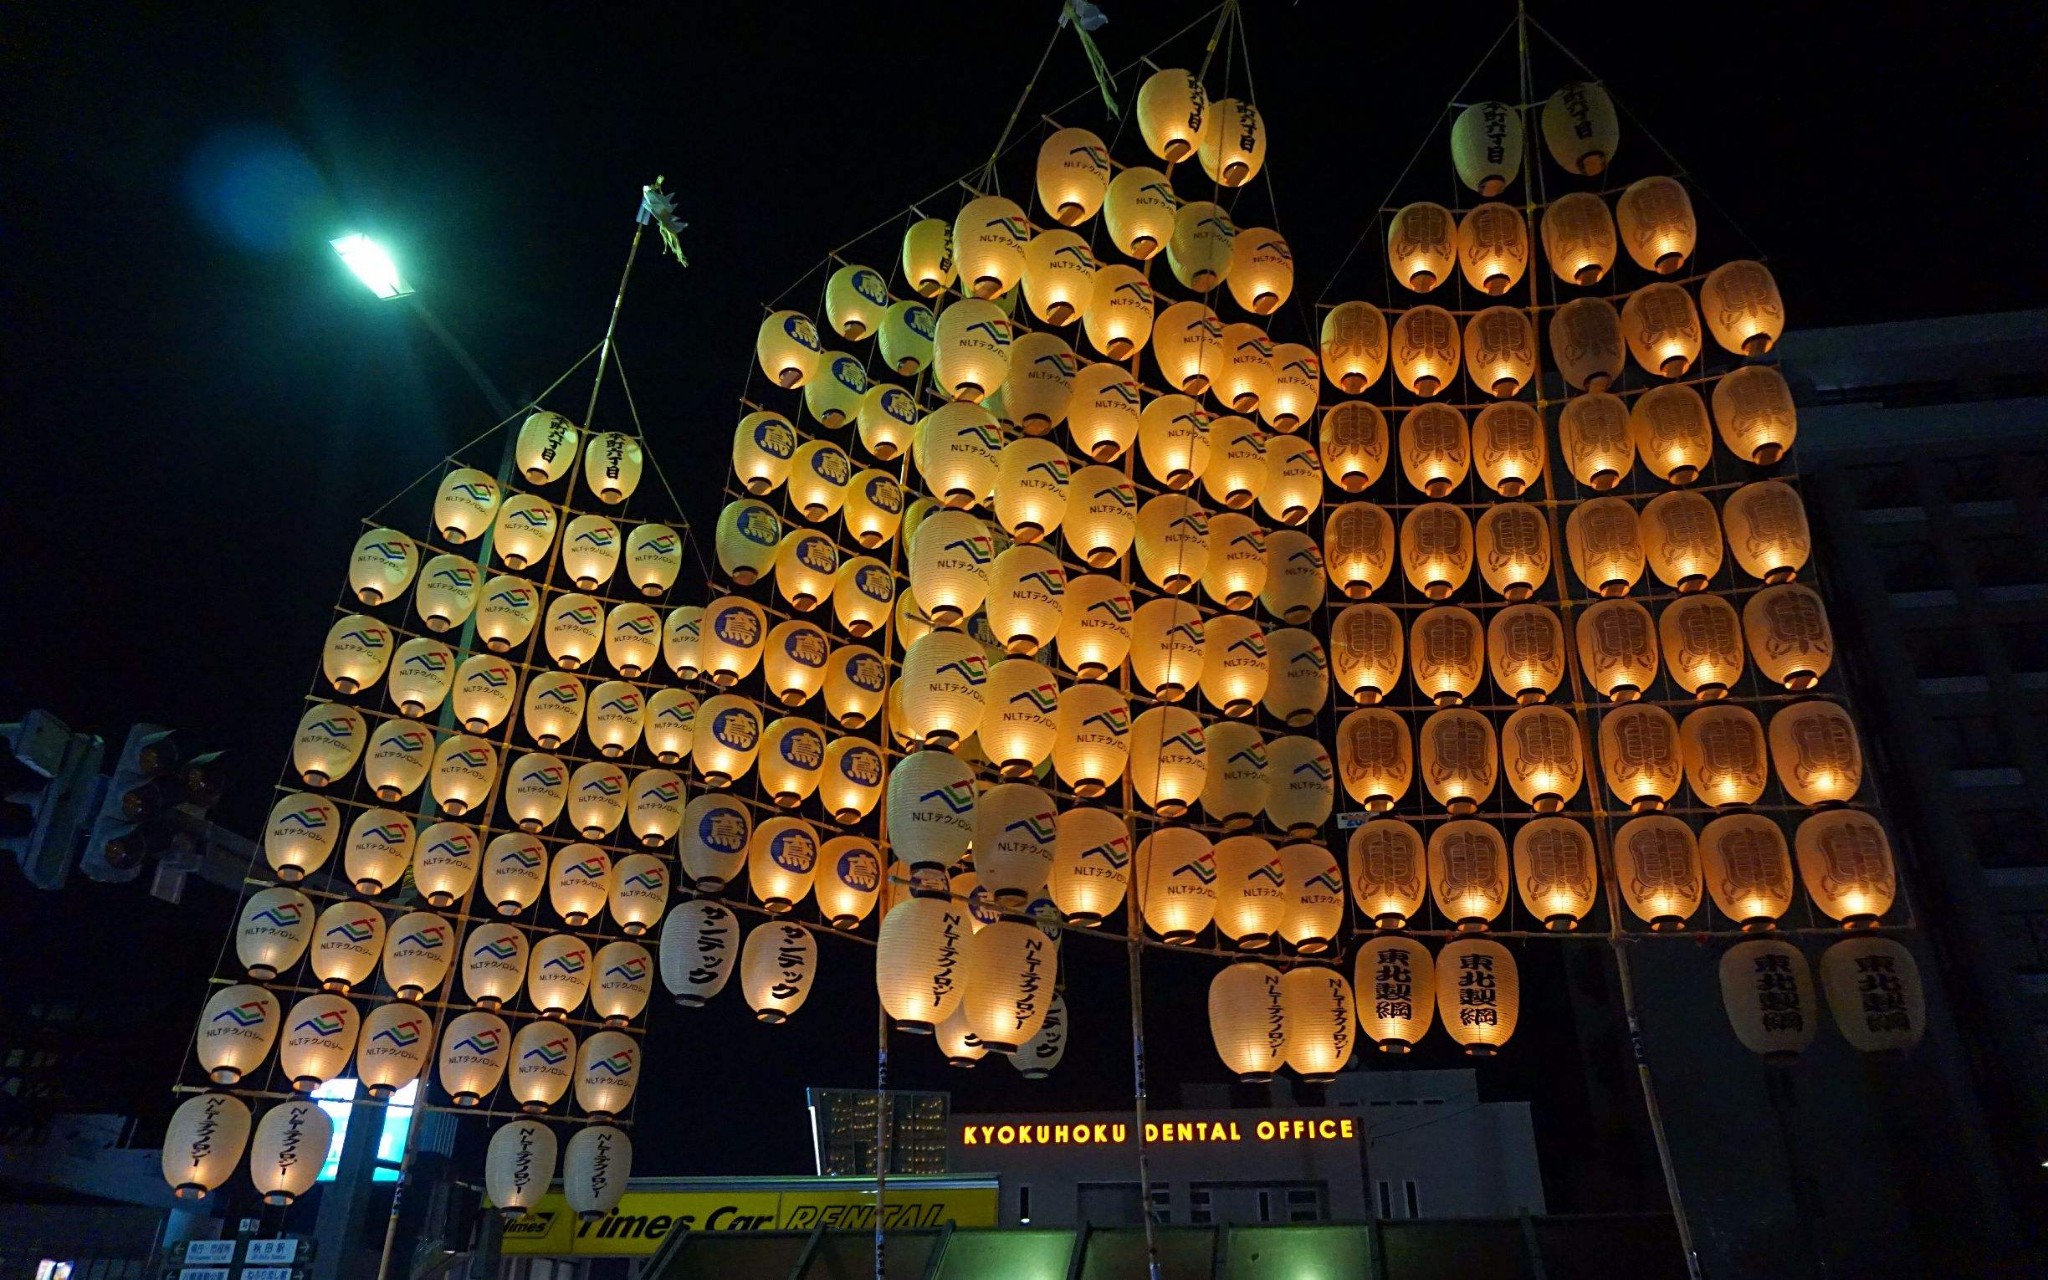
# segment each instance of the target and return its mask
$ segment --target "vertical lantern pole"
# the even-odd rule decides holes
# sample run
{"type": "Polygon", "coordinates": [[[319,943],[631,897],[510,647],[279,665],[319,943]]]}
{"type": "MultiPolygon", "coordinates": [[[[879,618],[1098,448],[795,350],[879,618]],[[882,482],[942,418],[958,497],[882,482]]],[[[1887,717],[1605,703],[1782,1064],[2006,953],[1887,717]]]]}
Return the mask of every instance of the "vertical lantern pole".
{"type": "MultiPolygon", "coordinates": [[[[620,282],[610,314],[606,331],[599,350],[597,367],[590,396],[582,424],[586,431],[590,429],[601,387],[606,365],[614,344],[614,338],[624,298],[647,222],[643,220],[637,222],[620,282]]],[[[658,189],[665,183],[665,177],[657,175],[652,187],[658,189]]]]}
{"type": "MultiPolygon", "coordinates": [[[[1592,832],[1609,918],[1608,935],[1617,970],[1630,1047],[1689,1279],[1701,1280],[1702,1274],[1650,1068],[1633,977],[1629,941],[1622,927],[1622,907],[1606,821],[1607,811],[1597,781],[1589,775],[1586,784],[1593,811],[1592,832]]],[[[1597,741],[1590,718],[1583,673],[1577,652],[1564,550],[1550,440],[1545,440],[1545,507],[1553,550],[1552,567],[1558,590],[1565,658],[1572,689],[1572,708],[1587,761],[1598,760],[1597,741]]],[[[1525,217],[1531,244],[1529,313],[1532,332],[1540,332],[1540,273],[1534,262],[1542,162],[1525,115],[1530,108],[1533,82],[1528,37],[1529,22],[1524,0],[1518,0],[1515,27],[1518,45],[1519,94],[1525,118],[1523,126],[1525,217]]],[[[1540,340],[1530,381],[1536,392],[1538,414],[1548,423],[1542,385],[1540,340]]]]}

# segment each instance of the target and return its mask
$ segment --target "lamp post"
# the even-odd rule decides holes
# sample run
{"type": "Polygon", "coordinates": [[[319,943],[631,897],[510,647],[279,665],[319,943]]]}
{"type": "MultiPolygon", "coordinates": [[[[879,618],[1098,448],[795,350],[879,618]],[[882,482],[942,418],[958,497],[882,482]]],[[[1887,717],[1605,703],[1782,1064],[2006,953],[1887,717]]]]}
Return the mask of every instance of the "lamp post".
{"type": "Polygon", "coordinates": [[[402,275],[393,256],[383,244],[363,233],[351,233],[331,240],[330,245],[346,267],[374,296],[383,301],[406,300],[441,345],[470,378],[501,419],[510,418],[515,411],[511,404],[469,353],[438,319],[402,275]]]}

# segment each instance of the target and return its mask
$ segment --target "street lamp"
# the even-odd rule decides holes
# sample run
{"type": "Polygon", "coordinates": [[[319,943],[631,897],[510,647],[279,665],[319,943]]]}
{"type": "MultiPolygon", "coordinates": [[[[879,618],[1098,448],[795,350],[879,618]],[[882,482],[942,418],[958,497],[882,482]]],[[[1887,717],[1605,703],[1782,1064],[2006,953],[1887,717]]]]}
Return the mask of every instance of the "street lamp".
{"type": "Polygon", "coordinates": [[[355,233],[331,240],[331,246],[353,274],[380,299],[388,300],[410,295],[413,291],[400,275],[395,261],[384,247],[366,235],[355,233]]]}

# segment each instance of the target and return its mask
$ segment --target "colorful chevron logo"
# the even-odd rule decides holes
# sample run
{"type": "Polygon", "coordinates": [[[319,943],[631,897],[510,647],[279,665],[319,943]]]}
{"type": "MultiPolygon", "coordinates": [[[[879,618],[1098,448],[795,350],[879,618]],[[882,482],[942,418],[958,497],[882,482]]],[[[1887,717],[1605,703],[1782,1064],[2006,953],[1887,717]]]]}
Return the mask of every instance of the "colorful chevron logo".
{"type": "Polygon", "coordinates": [[[409,833],[405,826],[395,823],[388,823],[366,829],[362,834],[368,838],[373,838],[387,845],[394,845],[406,839],[409,833]]]}
{"type": "Polygon", "coordinates": [[[1026,476],[1041,471],[1050,476],[1055,484],[1064,484],[1068,482],[1071,473],[1069,465],[1064,459],[1051,459],[1037,462],[1026,468],[1026,476]]]}
{"type": "Polygon", "coordinates": [[[1306,882],[1309,889],[1319,889],[1330,894],[1337,895],[1342,893],[1342,883],[1333,864],[1306,882]]]}
{"type": "Polygon", "coordinates": [[[381,559],[392,564],[403,563],[407,558],[409,544],[398,541],[381,541],[368,544],[361,548],[360,554],[381,559]]]}
{"type": "Polygon", "coordinates": [[[1284,873],[1281,861],[1277,855],[1261,866],[1256,868],[1247,875],[1247,881],[1265,880],[1276,886],[1284,885],[1284,873]]]}
{"type": "Polygon", "coordinates": [[[965,423],[956,432],[956,438],[974,437],[985,449],[993,451],[999,449],[1002,444],[1002,438],[999,430],[981,423],[965,423]]]}
{"type": "Polygon", "coordinates": [[[511,673],[509,667],[484,667],[472,673],[471,679],[489,689],[503,689],[509,682],[511,673]]]}
{"type": "Polygon", "coordinates": [[[292,811],[278,820],[280,826],[297,828],[308,831],[322,830],[328,826],[328,817],[325,808],[314,806],[292,811]]]}
{"type": "Polygon", "coordinates": [[[1069,353],[1055,352],[1039,357],[1034,363],[1040,365],[1050,364],[1053,368],[1056,376],[1065,379],[1070,379],[1077,373],[1079,365],[1078,359],[1069,353]]]}
{"type": "Polygon", "coordinates": [[[550,970],[559,970],[567,975],[574,976],[583,972],[586,966],[585,953],[580,951],[571,951],[554,957],[542,966],[544,972],[550,970]]]}
{"type": "Polygon", "coordinates": [[[682,794],[682,784],[678,781],[664,781],[645,790],[642,795],[650,796],[661,803],[672,803],[680,799],[682,794]]]}
{"type": "Polygon", "coordinates": [[[644,958],[634,957],[616,964],[606,971],[606,977],[618,976],[628,982],[637,983],[643,981],[648,975],[648,963],[644,958]]]}
{"type": "Polygon", "coordinates": [[[1175,869],[1174,876],[1190,874],[1205,885],[1212,885],[1217,877],[1217,871],[1213,851],[1206,851],[1195,859],[1175,869]]]}
{"type": "Polygon", "coordinates": [[[354,640],[361,644],[364,648],[374,650],[383,648],[388,641],[386,634],[361,628],[357,628],[341,635],[340,640],[354,640]]]}
{"type": "Polygon", "coordinates": [[[1112,291],[1112,296],[1127,292],[1133,295],[1139,303],[1148,306],[1152,305],[1154,297],[1151,290],[1141,281],[1126,281],[1112,291]]]}
{"type": "Polygon", "coordinates": [[[1259,358],[1270,360],[1274,353],[1275,348],[1270,341],[1260,338],[1249,338],[1239,343],[1238,351],[1250,350],[1259,358]]]}
{"type": "Polygon", "coordinates": [[[454,1047],[457,1052],[465,1051],[482,1056],[493,1056],[501,1050],[502,1032],[496,1028],[486,1028],[475,1033],[456,1043],[454,1047]]]}
{"type": "Polygon", "coordinates": [[[541,787],[552,788],[562,785],[566,777],[566,766],[556,765],[537,766],[527,771],[519,781],[523,782],[537,782],[541,787]]]}
{"type": "Polygon", "coordinates": [[[1066,583],[1065,571],[1057,566],[1044,570],[1036,570],[1020,577],[1019,584],[1026,586],[1035,585],[1048,594],[1056,597],[1063,595],[1066,583]]]}
{"type": "Polygon", "coordinates": [[[641,542],[641,549],[651,551],[659,555],[670,555],[679,549],[679,538],[674,533],[663,533],[658,535],[647,537],[641,542]]]}
{"type": "Polygon", "coordinates": [[[348,943],[360,945],[369,941],[374,937],[376,931],[369,917],[355,920],[339,922],[329,929],[326,936],[331,937],[338,934],[348,943]]]}
{"type": "Polygon", "coordinates": [[[1334,775],[1327,758],[1318,757],[1302,762],[1293,770],[1297,774],[1308,773],[1321,782],[1329,782],[1334,775]]]}
{"type": "Polygon", "coordinates": [[[595,606],[587,605],[579,605],[572,608],[563,610],[558,616],[572,625],[583,627],[596,626],[600,620],[600,614],[595,606]]]}
{"type": "Polygon", "coordinates": [[[973,809],[975,802],[973,782],[962,782],[931,790],[918,797],[921,802],[935,799],[956,815],[965,815],[973,809]]]}
{"type": "Polygon", "coordinates": [[[636,636],[644,637],[652,635],[656,629],[655,619],[651,616],[621,618],[615,625],[616,630],[636,636]]]}
{"type": "Polygon", "coordinates": [[[970,334],[980,333],[985,335],[989,341],[998,347],[1008,347],[1010,340],[1008,321],[982,321],[967,327],[966,332],[970,334]]]}
{"type": "Polygon", "coordinates": [[[589,1071],[593,1074],[604,1074],[616,1079],[629,1074],[633,1069],[633,1053],[629,1050],[623,1050],[606,1058],[594,1061],[590,1064],[589,1071]]]}
{"type": "Polygon", "coordinates": [[[507,848],[500,856],[499,862],[501,866],[509,863],[527,871],[537,870],[543,861],[540,852],[515,845],[507,848]]]}
{"type": "Polygon", "coordinates": [[[422,927],[397,940],[397,946],[415,945],[425,950],[437,950],[444,942],[448,935],[447,927],[437,924],[422,927]]]}
{"type": "Polygon", "coordinates": [[[1056,826],[1050,818],[1032,815],[1006,825],[1005,832],[1022,830],[1031,837],[1041,842],[1050,842],[1056,837],[1056,826]]]}
{"type": "Polygon", "coordinates": [[[467,566],[447,565],[438,570],[428,581],[433,582],[445,581],[458,589],[467,589],[476,581],[477,570],[467,566]]]}
{"type": "Polygon", "coordinates": [[[1254,554],[1263,555],[1266,551],[1266,541],[1262,532],[1254,530],[1239,535],[1232,540],[1231,546],[1243,544],[1249,547],[1254,554]]]}
{"type": "Polygon", "coordinates": [[[479,944],[472,955],[476,956],[480,955],[502,962],[511,960],[518,956],[520,949],[516,942],[510,937],[502,937],[495,940],[479,944]]]}
{"type": "Polygon", "coordinates": [[[1091,857],[1099,857],[1115,869],[1121,870],[1128,864],[1130,855],[1130,845],[1128,837],[1119,836],[1084,851],[1081,855],[1082,862],[1091,857]]]}
{"type": "Polygon", "coordinates": [[[491,757],[486,750],[466,749],[451,754],[448,758],[451,763],[467,769],[481,770],[489,766],[491,757]]]}
{"type": "Polygon", "coordinates": [[[1084,246],[1076,245],[1068,245],[1055,250],[1052,256],[1055,263],[1062,257],[1072,258],[1082,268],[1093,271],[1097,264],[1084,246]]]}
{"type": "Polygon", "coordinates": [[[1228,763],[1236,764],[1241,762],[1262,773],[1268,767],[1268,757],[1263,747],[1255,743],[1240,750],[1230,757],[1228,763]]]}
{"type": "Polygon", "coordinates": [[[508,524],[517,525],[536,530],[545,530],[551,528],[553,521],[552,512],[546,509],[521,506],[509,509],[505,518],[508,524]]]}
{"type": "Polygon", "coordinates": [[[1198,619],[1180,623],[1168,629],[1165,634],[1165,639],[1170,642],[1177,637],[1196,647],[1203,645],[1205,641],[1203,624],[1198,619]]]}
{"type": "Polygon", "coordinates": [[[553,704],[557,706],[573,706],[581,700],[580,688],[572,683],[548,686],[535,696],[535,701],[544,704],[553,704]]]}
{"type": "Polygon", "coordinates": [[[1162,752],[1171,747],[1179,746],[1192,753],[1201,753],[1205,751],[1205,742],[1202,730],[1197,726],[1174,735],[1162,741],[1161,746],[1162,752]]]}
{"type": "Polygon", "coordinates": [[[958,673],[968,684],[977,686],[985,683],[987,672],[986,658],[978,655],[970,655],[936,668],[934,675],[942,676],[951,673],[958,673]]]}
{"type": "Polygon", "coordinates": [[[1228,646],[1227,652],[1236,652],[1241,650],[1260,660],[1267,658],[1267,647],[1263,636],[1258,633],[1249,633],[1228,646]]]}
{"type": "Polygon", "coordinates": [[[428,855],[440,855],[456,859],[468,856],[474,850],[474,837],[467,835],[457,835],[444,838],[438,841],[426,851],[428,855]]]}
{"type": "Polygon", "coordinates": [[[610,775],[597,775],[590,778],[578,789],[585,795],[593,793],[608,798],[618,797],[622,790],[620,778],[610,775]]]}
{"type": "Polygon", "coordinates": [[[985,535],[976,535],[968,538],[958,539],[945,545],[942,549],[949,551],[957,549],[963,551],[977,566],[989,564],[993,557],[993,548],[992,539],[985,535]]]}
{"type": "Polygon", "coordinates": [[[609,711],[628,716],[637,715],[641,709],[637,692],[620,693],[601,706],[600,710],[609,711]]]}
{"type": "Polygon", "coordinates": [[[533,1047],[524,1054],[522,1060],[539,1059],[545,1067],[558,1067],[569,1057],[568,1046],[570,1042],[564,1038],[550,1041],[533,1047]]]}
{"type": "Polygon", "coordinates": [[[422,671],[437,674],[447,669],[451,657],[445,652],[437,649],[420,651],[409,656],[401,665],[401,669],[422,671]]]}
{"type": "Polygon", "coordinates": [[[1177,518],[1168,525],[1168,533],[1184,528],[1190,530],[1195,537],[1208,537],[1209,527],[1206,517],[1199,512],[1191,512],[1177,518]]]}
{"type": "Polygon", "coordinates": [[[355,729],[351,721],[337,717],[332,717],[315,722],[308,726],[309,731],[318,732],[339,740],[351,737],[355,729]]]}
{"type": "Polygon", "coordinates": [[[260,1001],[250,1001],[223,1010],[214,1017],[214,1023],[226,1020],[243,1029],[259,1025],[266,1021],[267,1005],[260,1001]]]}
{"type": "Polygon", "coordinates": [[[1127,710],[1121,707],[1111,707],[1086,718],[1082,723],[1082,728],[1099,723],[1113,735],[1122,736],[1128,732],[1131,721],[1127,710]]]}
{"type": "Polygon", "coordinates": [[[1116,623],[1128,623],[1133,615],[1129,596],[1116,595],[1105,598],[1090,605],[1087,611],[1092,612],[1099,610],[1108,613],[1116,623]]]}
{"type": "Polygon", "coordinates": [[[288,929],[298,926],[303,916],[303,909],[296,903],[285,902],[274,905],[252,917],[252,923],[264,923],[280,929],[288,929]]]}
{"type": "Polygon", "coordinates": [[[388,1026],[372,1037],[372,1043],[388,1042],[400,1049],[408,1049],[419,1042],[422,1034],[421,1029],[424,1024],[418,1020],[409,1020],[388,1026]]]}
{"type": "Polygon", "coordinates": [[[656,723],[671,722],[677,726],[685,726],[693,724],[695,707],[687,703],[678,703],[665,706],[654,716],[656,723]]]}
{"type": "Polygon", "coordinates": [[[616,539],[612,528],[604,526],[595,526],[582,531],[574,541],[575,544],[586,544],[600,551],[611,547],[616,539]]]}
{"type": "Polygon", "coordinates": [[[1028,703],[1042,713],[1051,714],[1056,710],[1058,702],[1056,688],[1052,683],[1047,682],[1022,690],[1010,699],[1011,703],[1028,703]]]}
{"type": "Polygon", "coordinates": [[[1099,498],[1111,498],[1127,509],[1136,505],[1136,492],[1134,486],[1128,481],[1123,481],[1098,489],[1093,496],[1099,498]]]}
{"type": "Polygon", "coordinates": [[[310,1030],[314,1035],[322,1037],[332,1037],[341,1033],[348,1025],[348,1018],[340,1012],[328,1012],[304,1020],[293,1028],[294,1032],[310,1030]]]}
{"type": "Polygon", "coordinates": [[[665,887],[663,874],[655,870],[644,870],[622,881],[622,888],[637,888],[652,892],[659,892],[665,887]]]}
{"type": "Polygon", "coordinates": [[[578,876],[590,879],[601,880],[608,874],[609,868],[608,862],[602,858],[593,856],[565,866],[562,870],[565,876],[578,876]]]}

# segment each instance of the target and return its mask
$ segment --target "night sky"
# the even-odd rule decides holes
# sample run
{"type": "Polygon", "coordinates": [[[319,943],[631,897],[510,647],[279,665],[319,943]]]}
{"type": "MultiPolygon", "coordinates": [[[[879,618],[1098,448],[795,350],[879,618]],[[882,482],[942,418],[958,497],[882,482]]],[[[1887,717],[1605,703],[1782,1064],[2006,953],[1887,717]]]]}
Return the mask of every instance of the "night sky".
{"type": "MultiPolygon", "coordinates": [[[[923,3],[880,5],[223,5],[117,14],[103,6],[29,6],[13,12],[3,65],[12,126],[4,132],[9,484],[0,719],[37,704],[117,742],[137,718],[192,728],[247,760],[222,817],[253,835],[300,706],[359,518],[493,420],[487,403],[404,306],[379,304],[342,272],[326,241],[354,229],[387,238],[415,288],[515,402],[536,393],[601,336],[642,183],[664,173],[685,220],[690,269],[643,252],[620,338],[653,449],[700,527],[709,529],[760,307],[843,242],[984,160],[1050,32],[1055,4],[923,3]]],[[[2039,14],[2013,6],[1720,5],[1690,9],[1636,3],[1555,5],[1537,11],[1771,258],[1797,326],[2039,306],[2048,292],[2039,14]]],[[[1254,0],[1246,20],[1278,214],[1312,301],[1470,67],[1512,14],[1499,2],[1443,7],[1254,0]]],[[[647,1172],[808,1172],[801,1085],[872,1083],[873,1017],[866,958],[839,944],[809,1008],[787,1028],[756,1029],[736,991],[697,1014],[658,1006],[640,1115],[647,1172]]],[[[138,1045],[122,1078],[168,1083],[224,925],[225,895],[200,887],[175,910],[130,887],[35,897],[9,866],[0,900],[5,965],[16,977],[106,992],[161,1027],[162,1057],[138,1045]]],[[[952,1088],[964,1110],[1127,1106],[1130,1075],[1120,954],[1097,944],[1066,1065],[1051,1083],[1027,1087],[1000,1061],[952,1073],[923,1042],[904,1042],[897,1085],[952,1088]]],[[[1170,1101],[1179,1081],[1222,1079],[1198,1005],[1207,964],[1169,956],[1154,995],[1154,1098],[1170,1101]]],[[[1202,10],[1106,0],[1105,57],[1121,68],[1202,10]]],[[[1559,1049],[1539,1010],[1484,1086],[1492,1097],[1528,1097],[1559,1049]]],[[[1090,88],[1070,34],[1059,41],[1025,119],[1090,88]]],[[[1537,47],[1537,95],[1574,76],[1554,50],[1537,47]]],[[[1512,96],[1511,62],[1497,59],[1469,97],[1512,96]]],[[[1158,55],[1167,67],[1200,59],[1194,34],[1158,55]]],[[[1102,128],[1099,104],[1085,97],[1065,122],[1102,128]]],[[[1441,1034],[1414,1065],[1452,1065],[1441,1034]]],[[[596,421],[623,422],[615,389],[596,421]]],[[[1440,137],[1422,163],[1449,168],[1440,137]]],[[[1625,124],[1623,150],[1650,146],[1625,124]]]]}

